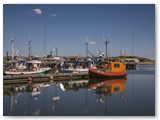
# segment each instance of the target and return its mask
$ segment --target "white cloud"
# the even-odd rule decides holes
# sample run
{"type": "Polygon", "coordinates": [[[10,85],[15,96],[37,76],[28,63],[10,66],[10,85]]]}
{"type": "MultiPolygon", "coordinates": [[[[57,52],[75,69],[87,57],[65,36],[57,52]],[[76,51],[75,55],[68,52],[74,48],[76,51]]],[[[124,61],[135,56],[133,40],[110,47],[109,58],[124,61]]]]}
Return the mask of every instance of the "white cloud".
{"type": "Polygon", "coordinates": [[[42,11],[39,9],[33,9],[33,11],[37,14],[42,14],[42,11]]]}

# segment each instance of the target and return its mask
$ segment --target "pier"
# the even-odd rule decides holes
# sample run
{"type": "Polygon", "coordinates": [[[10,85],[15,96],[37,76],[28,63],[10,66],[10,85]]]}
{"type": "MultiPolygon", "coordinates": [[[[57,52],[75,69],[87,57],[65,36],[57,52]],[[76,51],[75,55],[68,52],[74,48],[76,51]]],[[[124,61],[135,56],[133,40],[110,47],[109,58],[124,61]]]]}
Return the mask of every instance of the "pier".
{"type": "Polygon", "coordinates": [[[13,75],[13,76],[11,75],[3,76],[3,84],[20,83],[25,83],[30,81],[30,82],[51,81],[51,80],[54,81],[60,81],[73,79],[82,78],[89,78],[89,77],[88,73],[57,73],[59,74],[54,74],[38,75],[13,75]]]}

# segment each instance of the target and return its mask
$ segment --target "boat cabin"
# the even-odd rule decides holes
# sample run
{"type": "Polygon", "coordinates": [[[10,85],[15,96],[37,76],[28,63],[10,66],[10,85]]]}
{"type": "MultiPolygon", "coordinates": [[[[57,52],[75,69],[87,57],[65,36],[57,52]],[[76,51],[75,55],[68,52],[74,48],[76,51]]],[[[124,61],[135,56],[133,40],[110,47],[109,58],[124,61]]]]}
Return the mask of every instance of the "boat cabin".
{"type": "Polygon", "coordinates": [[[21,70],[27,69],[26,68],[26,60],[21,60],[20,59],[18,68],[21,70]]]}
{"type": "Polygon", "coordinates": [[[40,69],[41,65],[41,61],[33,60],[34,61],[30,61],[26,62],[26,69],[29,71],[38,71],[40,69]]]}
{"type": "Polygon", "coordinates": [[[109,62],[108,65],[108,69],[114,72],[126,71],[125,70],[125,64],[122,62],[109,62]]]}

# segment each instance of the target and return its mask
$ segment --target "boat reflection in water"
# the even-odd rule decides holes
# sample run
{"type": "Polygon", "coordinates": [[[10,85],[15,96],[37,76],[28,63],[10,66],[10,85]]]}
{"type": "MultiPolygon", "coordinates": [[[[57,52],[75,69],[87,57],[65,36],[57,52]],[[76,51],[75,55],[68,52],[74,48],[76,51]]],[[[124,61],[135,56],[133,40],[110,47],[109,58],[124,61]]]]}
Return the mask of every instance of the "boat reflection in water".
{"type": "MultiPolygon", "coordinates": [[[[19,116],[17,115],[24,116],[30,116],[35,115],[37,116],[41,114],[41,110],[38,107],[38,104],[36,105],[37,102],[39,102],[42,97],[40,97],[43,92],[43,89],[51,86],[50,85],[49,83],[27,83],[25,84],[20,84],[4,85],[3,88],[3,93],[4,97],[10,97],[10,103],[9,114],[7,115],[19,116]],[[34,107],[33,106],[37,106],[37,107],[32,108],[34,107]]],[[[9,105],[4,104],[4,108],[5,108],[9,105]]],[[[6,115],[5,111],[4,114],[5,115],[6,115]]],[[[8,114],[8,111],[7,112],[8,114]]]]}
{"type": "Polygon", "coordinates": [[[114,79],[100,79],[96,80],[98,79],[93,79],[89,80],[89,84],[88,82],[90,88],[95,89],[97,94],[101,94],[102,93],[110,95],[117,93],[121,93],[123,92],[125,88],[125,84],[127,80],[125,79],[127,78],[118,78],[114,79]]]}
{"type": "Polygon", "coordinates": [[[117,79],[111,78],[113,79],[90,79],[88,84],[91,89],[95,90],[95,92],[97,95],[97,102],[99,102],[103,104],[104,104],[104,113],[102,114],[107,115],[108,110],[107,109],[107,96],[112,96],[112,94],[121,94],[121,100],[124,100],[125,99],[124,94],[124,92],[126,85],[125,86],[127,79],[125,78],[115,78],[117,79]]]}
{"type": "Polygon", "coordinates": [[[77,113],[84,113],[79,115],[90,115],[90,105],[94,102],[102,103],[102,107],[105,116],[107,113],[107,109],[106,98],[111,96],[113,94],[119,94],[124,92],[125,88],[126,78],[117,78],[115,79],[101,79],[79,80],[74,80],[66,81],[58,82],[60,81],[41,83],[33,83],[5,85],[3,86],[4,96],[4,116],[13,115],[19,116],[17,115],[26,116],[30,116],[37,115],[35,116],[48,115],[77,115],[79,114],[72,113],[74,114],[67,114],[68,111],[72,112],[72,110],[77,111],[77,113]],[[74,101],[73,105],[69,105],[70,107],[66,113],[64,113],[67,108],[65,108],[66,104],[66,101],[71,101],[75,99],[79,100],[78,101],[74,101]],[[83,108],[84,111],[82,111],[82,108],[77,108],[77,110],[73,109],[75,104],[83,108]],[[71,93],[78,93],[78,97],[74,94],[71,93]],[[94,97],[91,102],[90,96],[94,97]],[[8,100],[11,102],[6,102],[8,100]]]}

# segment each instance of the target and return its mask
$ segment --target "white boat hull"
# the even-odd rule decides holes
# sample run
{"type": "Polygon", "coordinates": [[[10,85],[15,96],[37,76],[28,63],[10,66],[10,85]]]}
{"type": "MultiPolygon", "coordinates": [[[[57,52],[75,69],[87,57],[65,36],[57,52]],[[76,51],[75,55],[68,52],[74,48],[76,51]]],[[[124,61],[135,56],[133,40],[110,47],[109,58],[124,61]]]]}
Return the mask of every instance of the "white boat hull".
{"type": "Polygon", "coordinates": [[[72,68],[68,68],[70,69],[62,69],[61,72],[70,72],[77,73],[84,72],[88,72],[88,68],[80,69],[82,68],[74,68],[76,69],[72,68]]]}
{"type": "Polygon", "coordinates": [[[50,68],[41,68],[40,70],[34,71],[19,71],[21,72],[15,71],[5,71],[4,73],[7,75],[25,75],[34,74],[43,73],[50,70],[50,68]]]}

